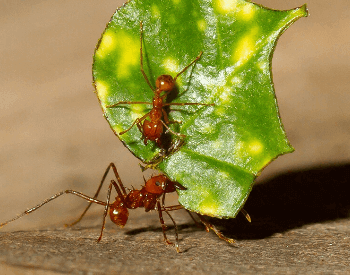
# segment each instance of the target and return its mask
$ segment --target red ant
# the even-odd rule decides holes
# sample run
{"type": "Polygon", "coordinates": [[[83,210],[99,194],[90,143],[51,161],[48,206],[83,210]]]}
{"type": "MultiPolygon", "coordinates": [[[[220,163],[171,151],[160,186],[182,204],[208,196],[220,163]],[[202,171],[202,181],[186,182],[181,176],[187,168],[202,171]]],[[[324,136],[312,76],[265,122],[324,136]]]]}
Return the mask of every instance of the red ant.
{"type": "MultiPolygon", "coordinates": [[[[11,219],[5,222],[0,224],[0,228],[36,210],[51,201],[65,194],[73,194],[90,202],[79,218],[71,224],[65,226],[72,226],[79,223],[93,203],[99,204],[105,206],[101,231],[97,242],[101,241],[108,210],[111,221],[120,227],[124,227],[127,222],[129,214],[128,209],[135,209],[140,207],[144,207],[146,212],[153,210],[157,210],[162,228],[165,243],[169,245],[174,245],[177,252],[180,252],[178,242],[178,236],[177,227],[175,221],[168,211],[178,210],[183,208],[181,205],[165,206],[165,195],[176,191],[176,189],[185,190],[186,188],[176,182],[170,180],[164,175],[153,176],[149,180],[145,180],[145,184],[140,190],[134,189],[127,191],[120,178],[115,165],[110,163],[103,176],[100,184],[94,196],[90,197],[74,190],[66,190],[58,193],[11,219]],[[108,189],[106,202],[96,200],[108,173],[111,168],[113,170],[118,183],[112,179],[108,189]],[[167,214],[173,222],[175,230],[175,244],[169,241],[166,235],[166,231],[167,227],[164,222],[163,217],[163,211],[167,214]],[[113,187],[115,188],[117,195],[114,202],[110,203],[110,196],[113,187]]],[[[205,226],[207,233],[211,229],[215,232],[217,236],[229,243],[234,243],[234,240],[226,237],[213,225],[206,220],[203,216],[197,214],[201,221],[205,226]]],[[[249,215],[242,209],[242,212],[250,222],[249,215]]],[[[199,225],[190,212],[187,211],[193,220],[199,225]]]]}
{"type": "Polygon", "coordinates": [[[140,41],[141,45],[140,50],[140,56],[141,72],[148,85],[154,93],[153,102],[139,102],[121,101],[112,105],[108,105],[107,108],[110,108],[118,106],[122,104],[144,104],[153,105],[152,110],[140,118],[136,119],[129,128],[119,133],[120,136],[132,129],[132,127],[136,124],[141,133],[145,145],[147,145],[147,141],[150,140],[156,142],[161,149],[163,145],[162,142],[161,137],[164,131],[163,125],[169,132],[180,137],[186,137],[184,135],[174,132],[167,126],[172,123],[180,123],[176,121],[169,121],[167,113],[163,108],[170,105],[178,105],[182,106],[187,105],[194,105],[213,106],[216,104],[190,103],[165,103],[168,94],[174,89],[177,78],[189,68],[193,64],[200,59],[202,52],[189,64],[174,77],[167,75],[161,75],[156,80],[156,87],[154,90],[144,70],[143,65],[142,37],[143,29],[143,25],[141,20],[140,25],[140,41]],[[149,117],[150,121],[146,119],[149,117]]]}

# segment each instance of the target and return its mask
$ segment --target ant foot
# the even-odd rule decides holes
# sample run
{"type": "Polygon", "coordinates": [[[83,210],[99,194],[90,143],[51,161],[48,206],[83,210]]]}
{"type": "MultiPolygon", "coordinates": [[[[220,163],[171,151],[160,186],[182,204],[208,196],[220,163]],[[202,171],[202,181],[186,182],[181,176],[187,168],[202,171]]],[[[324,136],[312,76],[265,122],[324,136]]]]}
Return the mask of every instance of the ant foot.
{"type": "Polygon", "coordinates": [[[80,219],[70,224],[65,224],[63,225],[67,228],[72,227],[80,221],[80,219]]]}
{"type": "Polygon", "coordinates": [[[165,241],[166,245],[170,245],[174,246],[174,243],[170,242],[168,239],[164,239],[164,243],[165,241]]]}

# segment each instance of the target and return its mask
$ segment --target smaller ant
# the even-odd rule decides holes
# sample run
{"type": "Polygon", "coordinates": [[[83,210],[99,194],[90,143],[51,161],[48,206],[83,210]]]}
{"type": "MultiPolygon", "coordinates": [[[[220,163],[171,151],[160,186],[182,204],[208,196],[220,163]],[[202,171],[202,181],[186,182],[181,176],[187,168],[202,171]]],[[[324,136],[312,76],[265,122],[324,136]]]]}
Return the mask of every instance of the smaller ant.
{"type": "MultiPolygon", "coordinates": [[[[120,227],[124,227],[127,222],[129,214],[128,209],[135,209],[140,207],[144,207],[146,212],[157,209],[163,233],[165,243],[169,245],[174,245],[178,253],[180,252],[178,242],[178,237],[177,226],[169,211],[178,210],[184,208],[180,205],[165,206],[165,195],[176,191],[176,189],[185,190],[187,189],[176,182],[172,181],[164,175],[153,176],[149,180],[145,180],[145,184],[140,190],[134,189],[127,191],[120,178],[115,165],[110,163],[103,176],[100,184],[94,196],[90,197],[74,190],[68,190],[62,191],[45,200],[37,205],[27,210],[15,217],[5,222],[0,224],[0,228],[38,209],[49,202],[65,194],[73,194],[90,202],[79,218],[71,224],[66,226],[72,226],[79,223],[93,203],[105,206],[101,231],[97,242],[101,241],[105,226],[106,218],[108,211],[111,221],[120,227]],[[118,182],[112,179],[108,189],[106,202],[96,200],[108,173],[112,169],[118,182]],[[173,222],[175,230],[175,244],[169,241],[166,235],[167,226],[165,225],[162,212],[167,214],[173,222]],[[114,202],[110,203],[111,192],[113,187],[115,188],[117,195],[114,202]]],[[[197,214],[201,221],[204,225],[207,232],[211,229],[215,232],[218,237],[231,244],[235,242],[234,240],[226,237],[213,225],[206,220],[203,216],[197,214]]],[[[249,215],[242,208],[242,212],[250,222],[249,215]]],[[[199,224],[194,218],[190,212],[186,210],[197,225],[199,224]]]]}
{"type": "Polygon", "coordinates": [[[176,105],[182,106],[187,105],[192,105],[213,106],[216,104],[192,103],[165,103],[168,94],[174,89],[177,78],[189,68],[193,64],[200,59],[202,52],[173,78],[171,75],[162,75],[157,78],[155,83],[156,87],[154,90],[144,70],[143,65],[142,37],[143,29],[142,20],[140,23],[140,56],[141,72],[148,85],[154,93],[153,102],[141,102],[121,101],[112,105],[105,106],[108,108],[116,107],[122,104],[147,104],[153,106],[150,112],[141,117],[136,119],[129,128],[119,133],[119,135],[122,135],[129,131],[136,124],[139,130],[142,134],[142,138],[146,146],[148,140],[154,141],[161,149],[163,146],[161,137],[164,131],[163,125],[169,132],[184,139],[185,135],[172,131],[168,126],[169,124],[176,123],[181,123],[176,121],[169,121],[167,113],[164,109],[165,106],[176,105]],[[147,119],[149,116],[150,120],[147,119]]]}

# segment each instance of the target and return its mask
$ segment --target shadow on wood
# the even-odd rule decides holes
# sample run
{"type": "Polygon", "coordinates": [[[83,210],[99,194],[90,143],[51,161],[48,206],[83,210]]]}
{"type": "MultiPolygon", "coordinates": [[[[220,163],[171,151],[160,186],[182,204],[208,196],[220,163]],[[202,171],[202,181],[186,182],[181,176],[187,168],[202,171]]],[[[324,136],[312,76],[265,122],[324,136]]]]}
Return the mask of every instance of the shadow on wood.
{"type": "Polygon", "coordinates": [[[304,170],[297,170],[278,175],[275,177],[255,185],[244,207],[253,219],[251,224],[244,222],[242,215],[238,215],[236,219],[223,220],[213,219],[212,222],[222,226],[223,231],[227,236],[239,239],[254,239],[263,238],[308,224],[325,222],[350,217],[350,164],[318,167],[304,170]]]}

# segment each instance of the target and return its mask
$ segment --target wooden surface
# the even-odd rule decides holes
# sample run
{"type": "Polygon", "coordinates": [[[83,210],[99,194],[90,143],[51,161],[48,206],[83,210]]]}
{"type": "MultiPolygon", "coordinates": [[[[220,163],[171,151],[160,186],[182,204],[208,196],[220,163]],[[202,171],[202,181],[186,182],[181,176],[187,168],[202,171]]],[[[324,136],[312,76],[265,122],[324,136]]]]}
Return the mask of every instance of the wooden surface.
{"type": "Polygon", "coordinates": [[[50,231],[19,232],[6,235],[12,242],[1,240],[1,258],[6,258],[6,263],[0,266],[0,272],[8,267],[16,267],[22,271],[36,270],[43,271],[47,274],[65,273],[72,274],[239,274],[347,274],[349,270],[350,221],[348,220],[324,224],[315,224],[306,226],[283,233],[278,233],[264,239],[241,239],[237,245],[231,246],[218,240],[215,236],[191,227],[184,229],[181,235],[181,247],[184,252],[178,255],[172,247],[166,247],[161,240],[161,232],[150,231],[146,228],[139,232],[126,234],[120,231],[108,230],[104,239],[100,244],[94,243],[99,230],[87,229],[75,231],[60,230],[50,231]]]}
{"type": "MultiPolygon", "coordinates": [[[[296,152],[277,159],[262,172],[245,207],[252,216],[253,222],[249,224],[241,218],[227,221],[215,221],[227,235],[237,239],[238,246],[230,247],[215,236],[193,226],[185,214],[178,213],[174,217],[182,225],[180,246],[185,252],[178,256],[173,248],[164,246],[156,214],[147,214],[141,211],[132,212],[129,224],[122,231],[108,223],[105,239],[100,245],[93,242],[98,237],[102,208],[94,207],[81,229],[64,229],[62,225],[77,218],[86,203],[69,195],[2,229],[0,233],[0,274],[51,274],[62,273],[85,274],[128,274],[133,271],[158,274],[187,273],[199,274],[271,273],[346,273],[349,269],[349,241],[350,131],[349,55],[350,35],[349,2],[345,0],[332,1],[322,0],[308,0],[310,17],[301,19],[283,34],[277,45],[273,61],[273,74],[280,111],[287,134],[296,152]]],[[[7,1],[0,8],[0,89],[1,93],[0,170],[0,222],[4,221],[58,192],[65,189],[73,189],[89,195],[93,194],[107,165],[115,161],[125,185],[139,187],[143,181],[138,162],[122,145],[112,132],[104,118],[91,84],[91,65],[94,48],[107,22],[122,1],[73,1],[7,1]]],[[[302,5],[304,1],[260,0],[261,4],[278,9],[287,9],[302,5]]]]}

